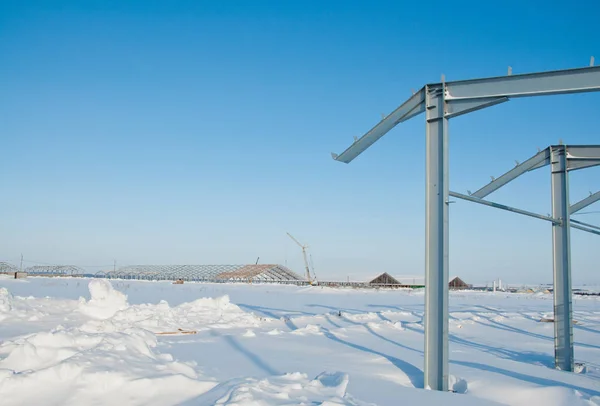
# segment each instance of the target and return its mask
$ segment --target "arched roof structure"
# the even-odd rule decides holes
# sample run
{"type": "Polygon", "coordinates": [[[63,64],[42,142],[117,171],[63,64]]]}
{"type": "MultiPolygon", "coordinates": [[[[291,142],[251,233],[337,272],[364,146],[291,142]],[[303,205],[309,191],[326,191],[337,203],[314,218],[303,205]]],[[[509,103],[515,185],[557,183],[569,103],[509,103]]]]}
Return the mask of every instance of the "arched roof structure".
{"type": "Polygon", "coordinates": [[[253,264],[251,265],[135,265],[123,267],[113,271],[106,272],[104,276],[108,278],[129,279],[158,280],[210,281],[257,281],[268,282],[303,281],[301,277],[286,267],[281,265],[271,264],[253,264]]]}

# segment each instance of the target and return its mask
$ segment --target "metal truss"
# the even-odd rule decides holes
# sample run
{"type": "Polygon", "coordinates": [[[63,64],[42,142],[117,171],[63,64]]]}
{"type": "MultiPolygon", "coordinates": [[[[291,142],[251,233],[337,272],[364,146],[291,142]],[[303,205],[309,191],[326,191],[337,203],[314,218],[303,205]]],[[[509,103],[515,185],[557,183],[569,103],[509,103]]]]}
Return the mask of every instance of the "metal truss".
{"type": "Polygon", "coordinates": [[[42,266],[35,266],[29,267],[24,270],[28,275],[37,276],[69,276],[82,275],[86,272],[82,268],[72,265],[44,265],[42,266]]]}
{"type": "MultiPolygon", "coordinates": [[[[334,159],[348,164],[398,124],[423,113],[426,117],[426,281],[425,308],[425,351],[424,386],[432,389],[446,391],[448,387],[448,320],[449,230],[449,180],[448,125],[451,118],[503,103],[513,98],[600,91],[600,67],[585,68],[468,80],[427,84],[340,154],[332,154],[334,159]]],[[[587,164],[583,155],[579,161],[582,166],[587,164]]]]}
{"type": "Polygon", "coordinates": [[[5,262],[0,262],[0,273],[14,273],[19,271],[19,268],[16,266],[12,264],[5,262]]]}
{"type": "Polygon", "coordinates": [[[95,273],[97,277],[124,279],[159,280],[209,281],[215,281],[222,282],[226,281],[269,282],[302,281],[302,278],[284,266],[271,264],[261,264],[259,265],[137,265],[124,267],[114,271],[95,273]]]}
{"type": "Polygon", "coordinates": [[[499,177],[469,196],[450,191],[451,196],[537,218],[552,222],[553,240],[554,287],[555,365],[557,369],[572,371],[574,367],[574,359],[572,327],[572,300],[570,238],[570,228],[576,228],[600,236],[600,227],[570,219],[571,215],[595,202],[600,200],[600,191],[572,205],[569,205],[569,190],[568,173],[572,171],[600,165],[600,146],[579,146],[557,145],[548,147],[531,158],[499,177]],[[487,196],[526,172],[540,168],[547,165],[551,165],[552,197],[552,217],[545,216],[483,200],[487,196]]]}

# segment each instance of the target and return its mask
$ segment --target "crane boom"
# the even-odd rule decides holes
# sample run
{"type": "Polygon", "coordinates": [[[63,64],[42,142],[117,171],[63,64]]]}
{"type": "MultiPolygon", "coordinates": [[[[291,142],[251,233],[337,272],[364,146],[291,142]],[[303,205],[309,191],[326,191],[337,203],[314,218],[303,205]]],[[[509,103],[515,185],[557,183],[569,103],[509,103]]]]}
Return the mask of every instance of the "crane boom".
{"type": "Polygon", "coordinates": [[[311,281],[309,265],[306,253],[306,250],[307,246],[303,245],[288,232],[287,234],[297,245],[301,247],[304,261],[307,280],[310,282],[311,281]]]}
{"type": "Polygon", "coordinates": [[[303,245],[295,238],[288,232],[287,234],[296,244],[302,248],[303,248],[307,247],[303,245]]]}

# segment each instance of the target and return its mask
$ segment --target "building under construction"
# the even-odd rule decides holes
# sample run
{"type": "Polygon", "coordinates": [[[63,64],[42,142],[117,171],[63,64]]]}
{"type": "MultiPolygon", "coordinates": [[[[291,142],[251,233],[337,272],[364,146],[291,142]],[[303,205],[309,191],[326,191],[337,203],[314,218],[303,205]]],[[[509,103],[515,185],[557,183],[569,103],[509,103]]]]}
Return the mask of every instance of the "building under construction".
{"type": "Polygon", "coordinates": [[[100,277],[120,279],[149,280],[169,280],[217,282],[249,282],[258,283],[262,282],[277,283],[301,283],[307,281],[283,265],[271,264],[252,264],[250,265],[136,265],[123,267],[113,271],[96,273],[95,277],[100,277]]]}

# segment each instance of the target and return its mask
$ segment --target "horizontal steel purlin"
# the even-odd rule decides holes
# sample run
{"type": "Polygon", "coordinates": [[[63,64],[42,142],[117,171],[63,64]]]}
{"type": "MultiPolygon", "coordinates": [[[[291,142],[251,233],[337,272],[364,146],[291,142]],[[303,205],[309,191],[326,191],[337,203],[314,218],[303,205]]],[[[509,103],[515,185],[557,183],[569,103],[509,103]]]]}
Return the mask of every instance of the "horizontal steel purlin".
{"type": "Polygon", "coordinates": [[[577,225],[581,225],[581,226],[593,229],[600,230],[600,227],[598,226],[583,222],[572,219],[570,219],[571,224],[572,223],[576,223],[577,225]]]}
{"type": "Polygon", "coordinates": [[[579,229],[579,230],[588,232],[589,233],[597,235],[600,235],[600,231],[588,228],[585,226],[577,224],[574,224],[572,220],[571,221],[571,225],[570,223],[571,228],[579,229]]]}
{"type": "MultiPolygon", "coordinates": [[[[449,191],[450,196],[458,198],[480,204],[527,216],[529,217],[541,219],[558,225],[562,223],[561,221],[552,217],[543,215],[536,213],[493,202],[455,192],[449,191]]],[[[593,229],[599,227],[578,221],[571,220],[571,227],[594,234],[600,235],[600,232],[593,229]],[[578,224],[573,224],[574,222],[578,224]]]]}
{"type": "Polygon", "coordinates": [[[501,204],[462,194],[455,192],[450,191],[448,195],[465,200],[500,209],[535,218],[551,222],[555,224],[560,224],[561,221],[548,216],[543,215],[501,204]]]}

